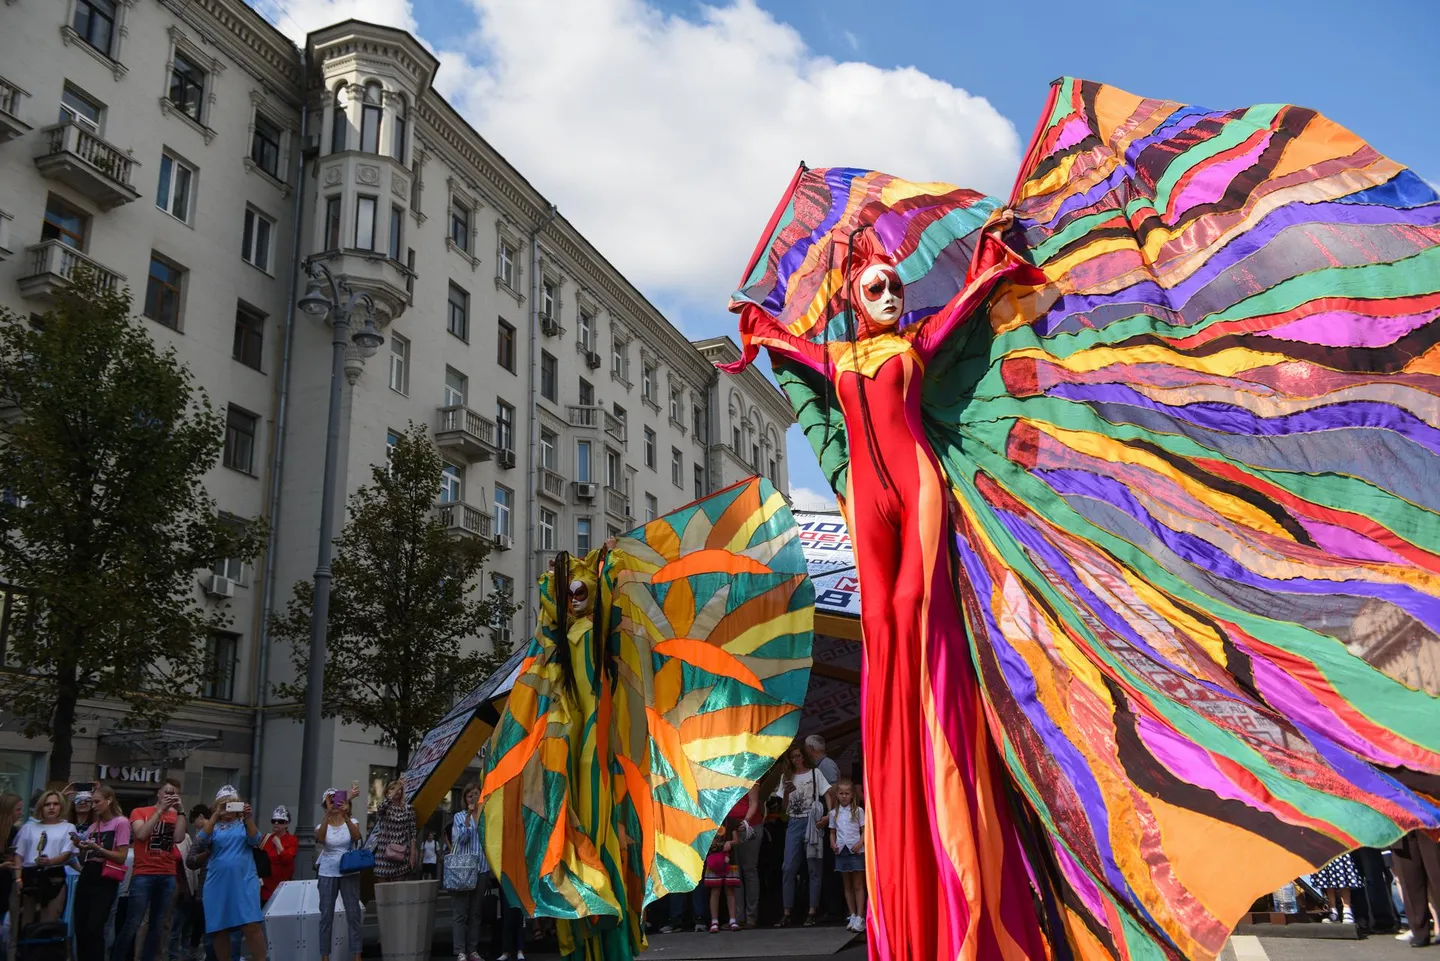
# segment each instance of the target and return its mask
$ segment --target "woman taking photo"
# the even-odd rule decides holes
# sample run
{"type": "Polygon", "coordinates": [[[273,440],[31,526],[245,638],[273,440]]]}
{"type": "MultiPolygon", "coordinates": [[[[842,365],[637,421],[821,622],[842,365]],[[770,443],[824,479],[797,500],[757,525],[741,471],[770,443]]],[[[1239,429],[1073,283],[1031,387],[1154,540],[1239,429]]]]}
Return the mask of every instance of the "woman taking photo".
{"type": "Polygon", "coordinates": [[[260,835],[254,821],[251,806],[242,801],[235,787],[227,785],[217,791],[213,816],[204,829],[195,835],[191,854],[209,853],[203,891],[206,933],[210,936],[219,961],[231,961],[232,947],[228,932],[238,928],[243,934],[254,961],[265,961],[266,950],[259,896],[259,881],[252,849],[260,843],[260,835]]]}
{"type": "Polygon", "coordinates": [[[350,794],[334,788],[328,789],[321,799],[325,814],[324,820],[316,829],[316,839],[320,916],[320,942],[322,961],[329,961],[329,951],[333,941],[333,924],[337,894],[344,900],[349,949],[355,961],[360,961],[362,948],[362,913],[359,901],[360,877],[358,873],[342,874],[340,868],[342,856],[362,841],[358,823],[348,815],[348,798],[359,790],[359,783],[352,783],[350,794]]]}
{"type": "Polygon", "coordinates": [[[480,841],[479,828],[479,784],[471,783],[463,791],[463,808],[454,814],[451,832],[451,849],[447,863],[446,882],[458,884],[451,889],[452,921],[452,950],[457,954],[457,961],[482,961],[479,951],[482,926],[482,904],[485,887],[484,879],[489,870],[480,841]],[[465,878],[456,878],[450,875],[464,872],[465,878]],[[473,872],[468,865],[472,860],[475,866],[473,872]],[[469,890],[462,886],[469,883],[469,890]]]}
{"type": "Polygon", "coordinates": [[[407,880],[418,862],[417,826],[414,811],[405,799],[403,779],[397,778],[387,785],[385,796],[376,812],[377,832],[375,854],[376,859],[375,876],[377,883],[407,880]]]}
{"type": "MultiPolygon", "coordinates": [[[[80,867],[75,893],[73,917],[77,958],[103,958],[105,954],[105,928],[121,882],[124,877],[130,842],[130,824],[121,809],[111,788],[98,784],[90,795],[91,813],[88,822],[78,830],[80,867]]],[[[79,808],[81,795],[77,795],[76,804],[79,808]]]]}
{"type": "Polygon", "coordinates": [[[820,771],[808,767],[803,750],[797,744],[788,752],[789,772],[783,779],[776,793],[783,798],[788,814],[782,872],[783,915],[775,927],[790,926],[794,907],[796,877],[800,870],[807,870],[809,886],[809,911],[803,926],[813,926],[817,923],[821,891],[821,873],[823,862],[823,838],[820,834],[823,817],[823,799],[831,786],[820,771]]]}
{"type": "Polygon", "coordinates": [[[36,920],[53,921],[58,919],[64,911],[66,886],[65,867],[75,856],[74,826],[61,818],[67,804],[59,791],[47,790],[40,795],[33,810],[34,819],[21,827],[16,840],[16,848],[21,864],[20,884],[22,889],[21,926],[36,920]]]}

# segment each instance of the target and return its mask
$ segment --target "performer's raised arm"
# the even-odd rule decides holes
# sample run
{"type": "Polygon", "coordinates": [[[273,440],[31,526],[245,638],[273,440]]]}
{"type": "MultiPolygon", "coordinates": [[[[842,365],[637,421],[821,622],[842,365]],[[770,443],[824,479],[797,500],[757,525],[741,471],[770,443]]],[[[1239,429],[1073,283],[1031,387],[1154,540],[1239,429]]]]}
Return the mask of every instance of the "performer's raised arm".
{"type": "Polygon", "coordinates": [[[753,362],[760,346],[810,367],[827,377],[832,377],[832,368],[824,347],[792,333],[756,304],[746,304],[741,311],[739,326],[742,343],[742,352],[740,360],[727,364],[716,365],[718,369],[732,374],[739,373],[753,362]]]}

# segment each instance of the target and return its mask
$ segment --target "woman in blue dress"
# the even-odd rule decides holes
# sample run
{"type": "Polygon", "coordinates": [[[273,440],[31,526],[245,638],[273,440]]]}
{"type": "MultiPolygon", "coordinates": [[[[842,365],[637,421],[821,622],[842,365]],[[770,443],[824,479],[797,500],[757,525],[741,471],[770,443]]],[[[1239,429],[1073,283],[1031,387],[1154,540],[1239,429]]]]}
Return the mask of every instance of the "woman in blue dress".
{"type": "Polygon", "coordinates": [[[226,785],[217,792],[212,820],[195,836],[193,850],[210,852],[203,889],[206,931],[211,936],[218,961],[231,961],[231,937],[222,935],[239,928],[248,944],[251,957],[257,961],[265,961],[266,949],[260,901],[260,882],[255,867],[253,849],[259,845],[261,836],[254,822],[251,806],[242,801],[235,787],[226,785]]]}

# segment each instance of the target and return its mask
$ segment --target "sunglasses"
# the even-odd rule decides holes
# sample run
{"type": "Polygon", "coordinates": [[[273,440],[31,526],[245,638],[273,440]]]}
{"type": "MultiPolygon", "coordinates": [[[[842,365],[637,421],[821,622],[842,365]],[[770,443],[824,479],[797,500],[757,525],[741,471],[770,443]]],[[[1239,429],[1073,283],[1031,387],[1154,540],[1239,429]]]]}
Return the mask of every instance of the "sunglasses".
{"type": "Polygon", "coordinates": [[[276,819],[271,819],[271,825],[278,824],[286,824],[290,823],[286,820],[276,819]]]}

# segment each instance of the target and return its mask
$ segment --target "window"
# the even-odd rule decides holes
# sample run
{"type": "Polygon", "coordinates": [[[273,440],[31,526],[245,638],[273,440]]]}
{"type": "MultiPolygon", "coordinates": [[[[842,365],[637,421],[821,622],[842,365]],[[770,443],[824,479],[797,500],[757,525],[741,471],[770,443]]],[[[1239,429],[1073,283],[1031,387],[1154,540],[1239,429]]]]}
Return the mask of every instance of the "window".
{"type": "Polygon", "coordinates": [[[392,148],[392,155],[394,159],[403,165],[406,161],[406,141],[408,120],[406,106],[406,101],[403,95],[397,95],[393,98],[394,104],[394,124],[392,148]]]}
{"type": "Polygon", "coordinates": [[[576,553],[582,555],[591,551],[593,522],[590,517],[576,517],[576,553]]]}
{"type": "Polygon", "coordinates": [[[654,365],[648,364],[644,364],[642,371],[642,399],[653,403],[654,401],[656,374],[656,369],[654,365]]]}
{"type": "Polygon", "coordinates": [[[732,447],[737,457],[741,456],[742,446],[742,436],[740,427],[737,425],[732,425],[732,447]]]}
{"type": "Polygon", "coordinates": [[[581,346],[587,351],[593,351],[594,335],[594,320],[592,315],[583,310],[579,312],[578,327],[578,336],[581,346]]]}
{"type": "Polygon", "coordinates": [[[442,469],[440,496],[440,503],[457,503],[463,499],[463,472],[460,467],[450,464],[445,464],[442,469]]]}
{"type": "Polygon", "coordinates": [[[704,471],[703,466],[699,464],[694,464],[693,472],[694,498],[698,500],[704,496],[705,492],[704,471]]]}
{"type": "Polygon", "coordinates": [[[213,564],[211,569],[213,574],[227,578],[238,584],[243,586],[246,581],[247,566],[243,560],[239,558],[230,557],[218,560],[213,564]]]}
{"type": "Polygon", "coordinates": [[[628,447],[628,417],[626,409],[617,403],[613,403],[612,408],[615,418],[619,421],[620,427],[620,437],[622,442],[628,447]]]}
{"type": "Polygon", "coordinates": [[[389,388],[403,395],[408,395],[409,365],[410,347],[408,339],[392,333],[390,340],[391,346],[389,377],[389,388]]]}
{"type": "Polygon", "coordinates": [[[558,519],[556,513],[552,510],[543,507],[538,510],[539,526],[539,550],[555,550],[555,533],[558,519]]]}
{"type": "Polygon", "coordinates": [[[172,105],[197,122],[202,122],[202,112],[206,71],[192,63],[186,54],[176,49],[173,56],[168,98],[172,105]]]}
{"type": "Polygon", "coordinates": [[[191,187],[193,179],[193,168],[166,152],[162,154],[156,203],[158,207],[183,222],[189,221],[191,187]]]}
{"type": "Polygon", "coordinates": [[[400,263],[403,240],[403,210],[398,206],[392,205],[390,215],[388,235],[388,245],[387,254],[390,260],[400,263]]]}
{"type": "Polygon", "coordinates": [[[331,142],[330,149],[332,153],[346,150],[349,127],[349,120],[347,112],[348,94],[348,85],[342,81],[335,89],[332,108],[331,142]]]}
{"type": "Polygon", "coordinates": [[[515,278],[515,252],[513,247],[507,243],[501,242],[498,246],[498,268],[499,278],[505,286],[514,289],[516,285],[515,278]]]}
{"type": "Polygon", "coordinates": [[[514,439],[515,407],[503,401],[497,401],[497,446],[504,451],[514,452],[514,439]]]}
{"type": "Polygon", "coordinates": [[[469,295],[464,289],[451,282],[449,288],[447,324],[448,332],[464,341],[468,341],[468,305],[469,295]]]}
{"type": "Polygon", "coordinates": [[[252,475],[258,417],[231,404],[227,411],[227,422],[223,458],[223,466],[252,475]]]}
{"type": "Polygon", "coordinates": [[[243,302],[237,305],[232,353],[233,358],[243,364],[256,370],[260,370],[262,366],[263,338],[266,315],[243,302]]]}
{"type": "Polygon", "coordinates": [[[88,215],[53,194],[48,196],[41,236],[41,240],[57,240],[62,244],[77,250],[85,250],[90,219],[88,215]]]}
{"type": "Polygon", "coordinates": [[[760,462],[760,450],[758,444],[752,444],[751,460],[750,463],[752,467],[758,469],[760,462]]]}
{"type": "Polygon", "coordinates": [[[326,250],[338,250],[341,243],[341,219],[342,201],[340,196],[333,196],[326,199],[323,245],[326,250]]]}
{"type": "Polygon", "coordinates": [[[682,487],[683,461],[683,457],[681,451],[676,448],[672,448],[671,472],[673,485],[678,488],[682,487]]]}
{"type": "Polygon", "coordinates": [[[270,251],[274,222],[254,209],[247,208],[245,213],[242,242],[242,260],[268,273],[270,269],[270,251]]]}
{"type": "Polygon", "coordinates": [[[113,0],[76,0],[74,16],[72,26],[76,34],[86,43],[103,54],[110,55],[116,20],[116,6],[113,0]]]}
{"type": "Polygon", "coordinates": [[[512,525],[512,512],[514,500],[513,491],[506,487],[496,484],[494,501],[495,517],[495,534],[502,536],[513,536],[512,525]]]}
{"type": "MultiPolygon", "coordinates": [[[[495,630],[492,636],[492,642],[509,643],[511,636],[511,614],[508,609],[497,612],[493,626],[495,630]]],[[[514,583],[513,578],[493,572],[491,576],[494,592],[502,597],[508,602],[514,595],[514,583]]]]}
{"type": "Polygon", "coordinates": [[[541,466],[552,471],[556,469],[556,452],[558,437],[556,432],[547,428],[541,428],[539,433],[540,437],[540,456],[541,466]]]}
{"type": "Polygon", "coordinates": [[[207,637],[205,656],[205,671],[200,697],[211,700],[232,701],[234,693],[234,680],[238,651],[239,635],[227,632],[214,632],[207,637]]]}
{"type": "Polygon", "coordinates": [[[644,430],[644,459],[645,465],[653,470],[657,465],[657,455],[656,432],[647,426],[644,430]]]}
{"type": "Polygon", "coordinates": [[[278,126],[258,113],[255,115],[250,156],[251,161],[264,172],[274,178],[280,179],[280,150],[281,132],[278,126]]]}
{"type": "Polygon", "coordinates": [[[591,442],[587,440],[579,440],[577,444],[576,473],[576,481],[583,483],[591,482],[591,442]]]}
{"type": "Polygon", "coordinates": [[[556,294],[555,285],[548,280],[541,283],[540,316],[547,321],[553,321],[556,316],[556,294]]]}
{"type": "Polygon", "coordinates": [[[182,284],[185,271],[180,267],[152,252],[145,299],[144,315],[173,329],[180,330],[180,308],[182,284]]]}
{"type": "Polygon", "coordinates": [[[464,375],[447,366],[445,376],[445,381],[443,395],[443,406],[448,407],[463,406],[467,405],[468,385],[468,378],[464,375]]]}
{"type": "Polygon", "coordinates": [[[387,431],[386,442],[386,459],[387,463],[392,459],[395,449],[399,446],[400,440],[400,435],[396,432],[392,430],[387,431]]]}
{"type": "Polygon", "coordinates": [[[592,384],[586,379],[582,377],[579,380],[579,402],[581,406],[594,406],[594,389],[592,384]]]}
{"type": "Polygon", "coordinates": [[[646,514],[646,521],[652,521],[658,517],[658,499],[652,494],[647,493],[644,495],[646,514]]]}
{"type": "Polygon", "coordinates": [[[768,461],[768,470],[767,475],[772,482],[778,486],[779,482],[777,467],[777,460],[772,456],[768,461]]]}
{"type": "Polygon", "coordinates": [[[462,251],[468,253],[470,249],[470,210],[462,204],[452,194],[450,206],[450,223],[449,232],[450,240],[462,251]]]}
{"type": "Polygon", "coordinates": [[[98,133],[100,125],[103,108],[97,103],[66,84],[63,90],[59,121],[64,122],[73,122],[93,132],[98,133]]]}
{"type": "Polygon", "coordinates": [[[497,329],[497,361],[500,366],[509,371],[514,372],[516,363],[516,328],[502,318],[498,320],[497,329]]]}
{"type": "Polygon", "coordinates": [[[692,404],[692,431],[695,438],[703,441],[705,438],[703,415],[701,406],[697,404],[692,404]]]}
{"type": "Polygon", "coordinates": [[[554,403],[558,403],[558,372],[557,359],[547,351],[542,351],[540,367],[541,381],[540,388],[542,397],[554,403]]]}
{"type": "Polygon", "coordinates": [[[354,241],[354,248],[362,250],[375,250],[375,241],[377,202],[377,198],[373,196],[359,195],[357,199],[354,241]]]}
{"type": "Polygon", "coordinates": [[[623,379],[625,372],[625,351],[626,343],[617,339],[613,342],[612,351],[612,365],[611,370],[612,374],[619,378],[623,379]]]}
{"type": "Polygon", "coordinates": [[[621,475],[621,465],[619,453],[608,448],[605,451],[605,480],[606,486],[617,490],[621,489],[622,482],[621,475]]]}
{"type": "Polygon", "coordinates": [[[365,84],[363,91],[361,133],[361,151],[369,153],[379,153],[382,111],[382,87],[378,82],[372,81],[365,84]]]}

